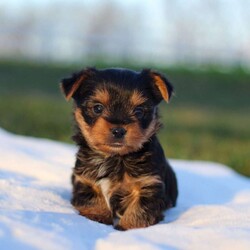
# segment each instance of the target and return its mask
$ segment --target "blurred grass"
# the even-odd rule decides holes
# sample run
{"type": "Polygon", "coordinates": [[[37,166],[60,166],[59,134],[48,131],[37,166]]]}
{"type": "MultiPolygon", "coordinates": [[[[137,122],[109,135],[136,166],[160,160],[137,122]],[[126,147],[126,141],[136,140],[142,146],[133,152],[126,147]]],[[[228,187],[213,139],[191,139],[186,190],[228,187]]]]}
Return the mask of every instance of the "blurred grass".
{"type": "MultiPolygon", "coordinates": [[[[188,70],[184,68],[158,69],[167,73],[168,77],[175,87],[175,95],[170,103],[161,105],[161,114],[164,127],[160,132],[159,137],[168,157],[172,158],[205,160],[221,162],[233,168],[240,173],[250,177],[250,100],[249,96],[250,90],[250,75],[239,68],[226,72],[222,72],[215,68],[203,70],[188,70]]],[[[80,68],[79,65],[45,65],[36,63],[12,62],[0,62],[0,127],[19,134],[49,138],[66,142],[71,142],[71,103],[66,103],[59,90],[59,83],[61,78],[80,68]]],[[[99,67],[110,66],[99,63],[99,67]]],[[[134,67],[127,64],[126,67],[134,67]]]]}

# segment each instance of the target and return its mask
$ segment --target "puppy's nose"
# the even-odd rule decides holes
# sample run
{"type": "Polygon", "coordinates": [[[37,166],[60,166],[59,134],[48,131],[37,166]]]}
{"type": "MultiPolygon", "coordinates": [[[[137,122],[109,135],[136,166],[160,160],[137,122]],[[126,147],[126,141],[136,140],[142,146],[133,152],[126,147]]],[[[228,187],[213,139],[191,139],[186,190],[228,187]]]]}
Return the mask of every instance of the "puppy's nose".
{"type": "Polygon", "coordinates": [[[118,128],[112,128],[111,131],[114,137],[118,139],[122,139],[126,133],[127,132],[124,128],[120,127],[116,127],[118,128]]]}

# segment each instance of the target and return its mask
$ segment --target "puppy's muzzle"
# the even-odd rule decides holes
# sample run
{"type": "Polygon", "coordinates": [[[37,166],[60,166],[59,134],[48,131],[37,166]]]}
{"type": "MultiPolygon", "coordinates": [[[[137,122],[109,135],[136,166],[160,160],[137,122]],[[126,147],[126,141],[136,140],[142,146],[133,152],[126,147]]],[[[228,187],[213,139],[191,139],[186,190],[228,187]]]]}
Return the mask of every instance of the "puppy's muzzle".
{"type": "Polygon", "coordinates": [[[123,139],[127,131],[122,127],[115,127],[117,128],[112,128],[111,131],[112,134],[115,139],[123,139]]]}

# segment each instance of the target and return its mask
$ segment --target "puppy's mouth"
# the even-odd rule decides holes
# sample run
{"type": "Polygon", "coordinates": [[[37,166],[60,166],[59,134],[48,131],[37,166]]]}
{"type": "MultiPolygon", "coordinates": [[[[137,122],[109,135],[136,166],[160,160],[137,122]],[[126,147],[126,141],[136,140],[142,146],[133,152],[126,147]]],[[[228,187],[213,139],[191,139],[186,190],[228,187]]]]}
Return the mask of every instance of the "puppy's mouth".
{"type": "Polygon", "coordinates": [[[131,150],[129,146],[124,142],[108,142],[110,143],[99,144],[98,149],[103,152],[111,155],[116,154],[123,155],[129,153],[131,150]]]}
{"type": "Polygon", "coordinates": [[[113,143],[106,144],[104,145],[112,148],[121,148],[126,146],[124,143],[120,142],[115,142],[113,143]]]}
{"type": "Polygon", "coordinates": [[[129,154],[127,153],[133,152],[137,150],[138,149],[128,144],[124,141],[122,142],[110,142],[96,145],[96,149],[99,151],[104,153],[108,155],[116,155],[114,154],[122,155],[129,154]]]}

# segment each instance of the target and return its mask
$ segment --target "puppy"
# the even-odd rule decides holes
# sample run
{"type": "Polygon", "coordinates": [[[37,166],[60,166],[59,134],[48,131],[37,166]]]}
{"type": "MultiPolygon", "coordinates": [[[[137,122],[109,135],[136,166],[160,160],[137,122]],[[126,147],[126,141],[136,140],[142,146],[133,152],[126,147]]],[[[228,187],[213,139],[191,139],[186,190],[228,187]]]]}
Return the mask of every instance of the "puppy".
{"type": "Polygon", "coordinates": [[[159,120],[157,106],[162,100],[169,101],[173,88],[167,79],[162,74],[147,69],[137,72],[126,69],[110,69],[98,70],[94,68],[87,68],[61,81],[61,88],[67,100],[74,99],[74,115],[76,131],[73,139],[79,147],[72,177],[73,193],[71,203],[78,210],[80,214],[92,220],[107,224],[112,224],[116,229],[123,230],[147,227],[157,223],[163,219],[163,213],[165,209],[175,206],[178,192],[175,174],[166,160],[161,146],[156,136],[157,132],[161,126],[159,120]]]}

